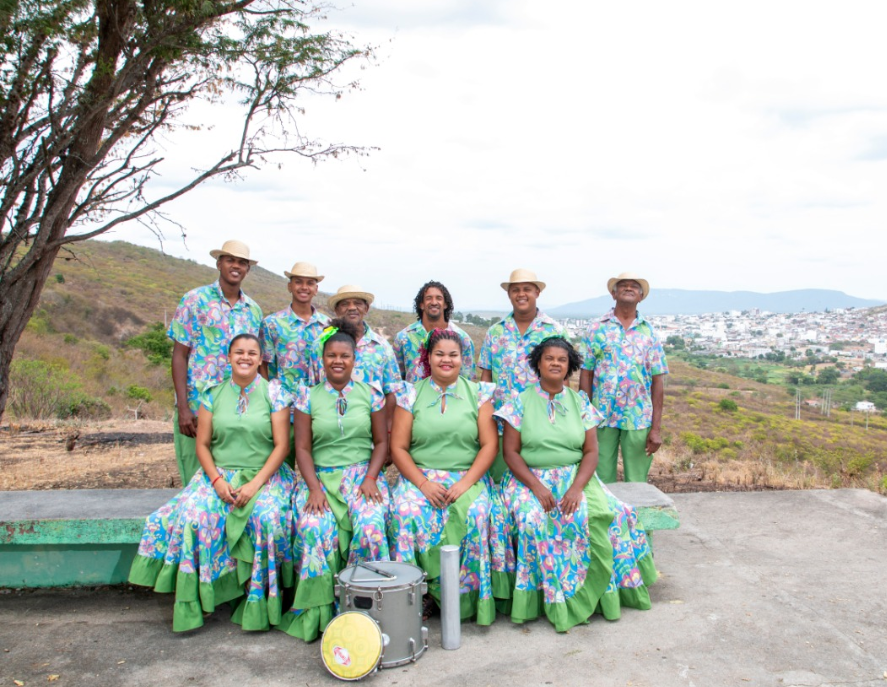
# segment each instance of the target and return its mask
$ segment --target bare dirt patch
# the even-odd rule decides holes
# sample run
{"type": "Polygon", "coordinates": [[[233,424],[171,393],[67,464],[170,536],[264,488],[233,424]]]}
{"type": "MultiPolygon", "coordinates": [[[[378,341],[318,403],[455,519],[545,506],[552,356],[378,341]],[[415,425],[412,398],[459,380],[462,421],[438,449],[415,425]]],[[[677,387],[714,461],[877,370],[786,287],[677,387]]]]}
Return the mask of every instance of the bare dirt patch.
{"type": "Polygon", "coordinates": [[[0,490],[35,490],[93,488],[173,488],[181,486],[175,459],[171,423],[148,420],[118,420],[84,424],[39,423],[0,425],[0,490]]]}
{"type": "MultiPolygon", "coordinates": [[[[0,490],[32,490],[105,488],[181,488],[175,457],[171,423],[162,421],[118,419],[85,424],[43,423],[0,425],[0,490]]],[[[680,469],[664,449],[655,459],[649,481],[665,493],[725,491],[755,491],[777,489],[781,487],[763,484],[726,483],[712,479],[708,473],[697,468],[680,469]]]]}

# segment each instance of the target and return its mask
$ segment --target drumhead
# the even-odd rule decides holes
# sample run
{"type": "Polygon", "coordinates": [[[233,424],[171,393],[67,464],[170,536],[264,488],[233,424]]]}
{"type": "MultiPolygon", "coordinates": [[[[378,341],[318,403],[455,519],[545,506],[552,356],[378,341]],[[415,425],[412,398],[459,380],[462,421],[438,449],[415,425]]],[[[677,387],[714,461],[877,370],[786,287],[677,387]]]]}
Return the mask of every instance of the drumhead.
{"type": "Polygon", "coordinates": [[[389,578],[377,573],[360,565],[347,567],[338,574],[338,578],[341,583],[350,587],[387,588],[391,588],[417,584],[421,582],[424,576],[424,570],[414,565],[402,562],[386,561],[373,561],[366,564],[394,576],[389,578]]]}
{"type": "Polygon", "coordinates": [[[327,626],[322,636],[321,645],[322,660],[330,673],[343,680],[358,680],[372,673],[379,665],[383,648],[382,634],[378,624],[367,614],[355,611],[349,611],[336,616],[327,626]]]}

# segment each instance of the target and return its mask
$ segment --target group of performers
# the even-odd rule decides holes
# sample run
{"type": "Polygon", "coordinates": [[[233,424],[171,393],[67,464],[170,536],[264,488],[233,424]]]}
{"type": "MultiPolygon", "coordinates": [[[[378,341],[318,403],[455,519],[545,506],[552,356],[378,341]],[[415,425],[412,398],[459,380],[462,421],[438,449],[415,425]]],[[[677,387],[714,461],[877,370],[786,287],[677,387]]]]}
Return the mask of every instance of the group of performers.
{"type": "Polygon", "coordinates": [[[427,614],[440,599],[440,547],[451,543],[460,547],[461,617],[489,626],[500,612],[521,623],[545,615],[559,632],[588,621],[595,612],[616,620],[622,607],[650,608],[647,588],[656,578],[649,545],[633,508],[615,498],[603,482],[616,480],[616,465],[599,465],[598,437],[603,431],[615,455],[621,445],[626,479],[645,476],[658,445],[662,411],[661,376],[668,372],[658,339],[635,307],[649,292],[647,281],[625,273],[608,285],[617,303],[612,312],[591,328],[578,352],[558,323],[539,312],[535,302],[546,285],[528,270],[515,270],[503,285],[514,311],[488,331],[479,357],[480,381],[474,381],[474,349],[470,337],[450,321],[453,302],[444,285],[430,281],[416,295],[417,322],[396,335],[393,348],[364,322],[374,296],[354,285],[341,287],[329,300],[332,320],[312,306],[322,277],[311,263],[297,263],[286,273],[292,305],[266,318],[239,287],[254,262],[245,243],[230,240],[215,252],[220,280],[185,294],[169,330],[175,344],[172,369],[177,401],[176,452],[185,489],[149,517],[129,581],[175,594],[173,630],[194,630],[219,603],[232,602],[232,620],[247,630],[277,628],[309,642],[317,638],[336,613],[335,574],[362,561],[392,560],[416,564],[428,574],[427,614]],[[639,358],[625,380],[613,382],[614,374],[625,374],[628,355],[639,358]],[[581,369],[579,393],[566,382],[581,369]],[[388,480],[387,462],[397,467],[396,479],[388,480]]]}

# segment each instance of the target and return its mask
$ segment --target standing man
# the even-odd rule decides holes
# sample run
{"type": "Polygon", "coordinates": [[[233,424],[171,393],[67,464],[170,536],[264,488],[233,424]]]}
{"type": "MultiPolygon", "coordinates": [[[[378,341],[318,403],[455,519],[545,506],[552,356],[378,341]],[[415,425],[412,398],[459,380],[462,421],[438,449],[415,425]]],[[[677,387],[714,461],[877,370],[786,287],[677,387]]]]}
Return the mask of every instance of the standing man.
{"type": "Polygon", "coordinates": [[[240,285],[256,261],[250,259],[249,247],[240,241],[228,240],[221,248],[210,252],[219,271],[219,278],[215,283],[192,290],[184,295],[170,324],[168,335],[174,342],[171,369],[176,398],[176,416],[174,420],[174,440],[177,462],[183,485],[187,485],[199,468],[195,445],[199,393],[210,387],[220,383],[231,374],[228,359],[228,345],[235,335],[242,333],[258,335],[262,320],[262,312],[257,303],[243,293],[240,285]]]}
{"type": "Polygon", "coordinates": [[[646,482],[654,454],[661,446],[661,424],[664,396],[663,375],[668,374],[667,363],[662,345],[652,326],[638,312],[637,305],[649,295],[649,283],[635,274],[626,272],[608,281],[607,287],[615,302],[614,308],[589,326],[580,348],[584,358],[579,388],[587,393],[604,418],[598,430],[599,459],[597,473],[604,483],[616,482],[618,455],[621,446],[625,482],[646,482]]]}
{"type": "Polygon", "coordinates": [[[287,287],[293,301],[288,307],[265,318],[262,324],[260,338],[263,350],[262,374],[268,379],[279,378],[282,384],[289,392],[294,393],[301,382],[308,383],[310,354],[313,345],[331,319],[313,306],[313,300],[317,294],[319,282],[325,277],[318,274],[315,266],[307,262],[296,262],[289,271],[283,272],[289,280],[287,287]]]}
{"type": "MultiPolygon", "coordinates": [[[[260,338],[263,352],[263,360],[260,371],[267,380],[278,378],[285,389],[294,395],[300,383],[308,383],[310,353],[313,345],[331,319],[313,307],[313,300],[318,291],[318,284],[325,277],[318,274],[315,266],[307,262],[296,262],[289,271],[283,271],[288,280],[287,288],[292,298],[291,304],[284,309],[268,316],[262,323],[260,338]]],[[[291,420],[290,449],[285,461],[292,468],[295,464],[295,442],[291,420]]]]}
{"type": "MultiPolygon", "coordinates": [[[[504,319],[490,327],[484,339],[478,365],[481,371],[481,382],[494,382],[497,387],[493,402],[496,411],[511,398],[513,392],[521,393],[529,386],[537,381],[537,376],[530,366],[528,360],[530,351],[540,342],[547,337],[559,335],[569,338],[562,326],[537,308],[537,298],[546,285],[537,279],[534,272],[524,269],[513,270],[508,281],[501,283],[501,287],[507,292],[513,311],[504,319]]],[[[500,439],[500,451],[489,473],[498,483],[506,467],[502,455],[500,439]]]]}
{"type": "MultiPolygon", "coordinates": [[[[395,406],[395,391],[398,385],[402,381],[391,345],[369,327],[364,320],[374,299],[373,294],[364,291],[357,285],[344,285],[328,300],[329,306],[334,312],[337,318],[343,318],[354,324],[364,335],[358,340],[355,355],[355,362],[352,378],[377,387],[386,397],[386,415],[388,419],[389,429],[395,406]]],[[[313,347],[311,359],[310,384],[317,384],[324,380],[321,348],[316,343],[313,347]]]]}
{"type": "Polygon", "coordinates": [[[419,368],[419,360],[429,333],[434,329],[448,329],[458,334],[462,342],[462,364],[460,375],[469,380],[473,380],[475,367],[474,354],[474,345],[469,335],[449,320],[455,307],[452,298],[447,288],[443,284],[436,281],[429,281],[420,288],[414,302],[417,321],[399,332],[394,339],[393,348],[401,376],[408,382],[415,383],[427,375],[419,368]]]}

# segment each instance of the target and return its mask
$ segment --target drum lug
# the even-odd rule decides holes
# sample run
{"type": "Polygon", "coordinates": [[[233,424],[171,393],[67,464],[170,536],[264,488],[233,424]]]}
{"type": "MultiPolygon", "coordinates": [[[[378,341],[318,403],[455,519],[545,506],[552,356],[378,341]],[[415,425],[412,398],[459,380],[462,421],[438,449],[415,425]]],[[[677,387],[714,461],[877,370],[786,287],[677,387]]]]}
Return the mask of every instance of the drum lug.
{"type": "Polygon", "coordinates": [[[411,655],[411,662],[415,662],[417,660],[416,651],[416,643],[412,636],[409,640],[411,655]]]}
{"type": "Polygon", "coordinates": [[[423,596],[428,593],[428,584],[425,582],[423,582],[420,587],[420,592],[423,596]]]}
{"type": "Polygon", "coordinates": [[[334,597],[338,599],[341,593],[341,587],[339,584],[335,584],[334,587],[334,597]]]}
{"type": "Polygon", "coordinates": [[[411,589],[408,594],[408,601],[409,605],[415,605],[416,600],[416,596],[415,591],[411,589]]]}
{"type": "Polygon", "coordinates": [[[374,599],[376,602],[376,607],[378,611],[381,611],[383,607],[382,600],[383,602],[383,592],[380,586],[374,593],[374,599]]]}
{"type": "Polygon", "coordinates": [[[423,626],[421,629],[422,632],[422,636],[424,647],[427,651],[428,645],[428,628],[423,626]]]}

